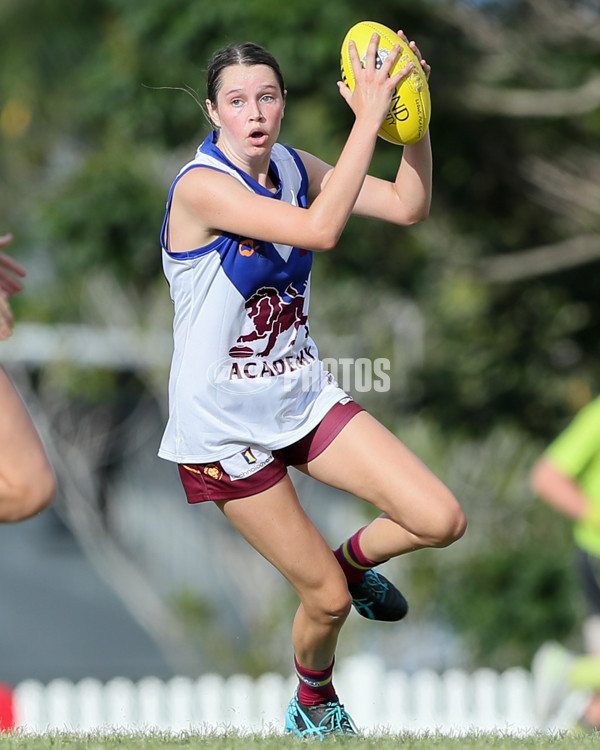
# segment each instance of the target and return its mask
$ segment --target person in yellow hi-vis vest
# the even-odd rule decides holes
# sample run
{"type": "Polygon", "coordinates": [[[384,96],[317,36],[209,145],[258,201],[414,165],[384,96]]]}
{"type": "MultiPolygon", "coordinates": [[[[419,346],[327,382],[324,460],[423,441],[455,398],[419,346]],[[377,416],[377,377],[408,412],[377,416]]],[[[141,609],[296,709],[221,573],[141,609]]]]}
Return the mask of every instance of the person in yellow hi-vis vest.
{"type": "Polygon", "coordinates": [[[600,729],[600,395],[579,411],[568,426],[550,445],[536,463],[531,472],[531,486],[538,496],[564,515],[573,520],[573,533],[578,555],[579,574],[587,608],[587,615],[583,624],[583,638],[588,655],[572,660],[568,677],[571,688],[591,691],[591,697],[581,721],[584,725],[600,729]]]}

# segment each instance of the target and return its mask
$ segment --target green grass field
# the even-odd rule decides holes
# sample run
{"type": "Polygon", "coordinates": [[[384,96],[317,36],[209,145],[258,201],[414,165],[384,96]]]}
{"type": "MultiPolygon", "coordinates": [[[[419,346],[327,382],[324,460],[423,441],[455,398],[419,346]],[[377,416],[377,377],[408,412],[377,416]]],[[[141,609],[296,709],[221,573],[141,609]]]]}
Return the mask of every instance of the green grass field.
{"type": "MultiPolygon", "coordinates": [[[[44,735],[29,735],[17,733],[0,735],[0,750],[49,750],[54,747],[69,750],[220,750],[283,750],[305,746],[311,742],[287,736],[275,735],[246,735],[231,732],[226,734],[183,733],[179,734],[89,734],[51,733],[44,735]]],[[[368,750],[474,750],[492,748],[496,750],[582,750],[599,747],[600,734],[575,736],[566,734],[546,735],[540,734],[521,738],[497,734],[474,734],[458,737],[452,737],[436,734],[415,736],[411,734],[396,734],[383,736],[352,738],[328,738],[323,744],[368,750]]]]}

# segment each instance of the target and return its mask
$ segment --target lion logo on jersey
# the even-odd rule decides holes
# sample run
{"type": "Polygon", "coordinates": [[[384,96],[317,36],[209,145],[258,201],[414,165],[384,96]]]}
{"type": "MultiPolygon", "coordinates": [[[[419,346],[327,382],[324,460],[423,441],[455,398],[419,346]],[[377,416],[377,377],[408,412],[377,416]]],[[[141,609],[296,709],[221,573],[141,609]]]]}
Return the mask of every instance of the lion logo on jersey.
{"type": "Polygon", "coordinates": [[[268,356],[272,351],[280,334],[295,328],[296,334],[290,344],[294,345],[300,328],[304,326],[306,336],[309,336],[307,317],[304,313],[304,307],[305,297],[291,283],[282,295],[275,287],[261,287],[246,301],[245,308],[252,323],[253,330],[238,337],[236,344],[228,350],[231,357],[268,356]],[[265,344],[260,347],[261,351],[255,351],[249,346],[244,345],[259,340],[265,344]]]}

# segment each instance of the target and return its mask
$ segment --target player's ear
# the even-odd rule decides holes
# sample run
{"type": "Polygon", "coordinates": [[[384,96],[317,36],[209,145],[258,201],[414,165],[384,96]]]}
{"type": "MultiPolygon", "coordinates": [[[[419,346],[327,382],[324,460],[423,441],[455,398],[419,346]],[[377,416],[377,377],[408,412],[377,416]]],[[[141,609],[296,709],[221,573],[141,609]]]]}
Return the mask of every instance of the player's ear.
{"type": "Polygon", "coordinates": [[[205,104],[208,115],[212,123],[216,128],[220,128],[220,120],[217,109],[213,105],[210,99],[206,99],[205,104]]]}

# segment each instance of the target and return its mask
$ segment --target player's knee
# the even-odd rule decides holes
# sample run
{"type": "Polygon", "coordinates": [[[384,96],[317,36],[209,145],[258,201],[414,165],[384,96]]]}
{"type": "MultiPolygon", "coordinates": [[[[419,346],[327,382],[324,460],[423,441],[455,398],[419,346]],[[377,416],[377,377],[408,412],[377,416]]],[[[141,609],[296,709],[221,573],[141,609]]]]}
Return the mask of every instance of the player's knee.
{"type": "Polygon", "coordinates": [[[346,585],[324,586],[316,596],[312,597],[312,601],[305,603],[313,618],[322,624],[337,626],[341,626],[346,619],[350,611],[352,602],[351,596],[346,585]]]}
{"type": "Polygon", "coordinates": [[[466,531],[467,525],[466,515],[455,498],[451,494],[442,508],[438,510],[431,522],[431,526],[428,530],[426,535],[429,546],[439,548],[447,547],[462,537],[466,531]]]}
{"type": "Polygon", "coordinates": [[[351,609],[352,599],[348,591],[342,592],[334,599],[326,603],[326,604],[322,611],[325,620],[334,624],[343,624],[347,618],[351,609]]]}

